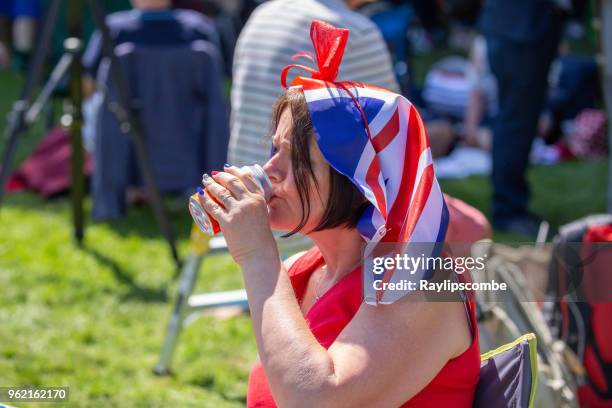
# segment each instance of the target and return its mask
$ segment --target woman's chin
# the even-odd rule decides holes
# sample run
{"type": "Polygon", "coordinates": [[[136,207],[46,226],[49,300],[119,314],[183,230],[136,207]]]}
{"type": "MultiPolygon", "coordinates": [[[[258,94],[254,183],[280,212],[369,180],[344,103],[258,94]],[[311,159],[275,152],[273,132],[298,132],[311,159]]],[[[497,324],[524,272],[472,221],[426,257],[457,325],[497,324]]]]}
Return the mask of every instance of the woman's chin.
{"type": "Polygon", "coordinates": [[[270,208],[269,209],[269,213],[268,211],[270,225],[271,229],[275,231],[281,231],[282,229],[282,223],[280,219],[279,218],[278,214],[274,209],[270,208]]]}
{"type": "Polygon", "coordinates": [[[281,225],[285,223],[285,222],[284,218],[288,218],[286,216],[286,212],[282,211],[278,206],[274,205],[269,205],[268,208],[268,215],[270,222],[271,225],[281,225]]]}
{"type": "Polygon", "coordinates": [[[296,225],[295,222],[290,223],[280,217],[271,210],[269,219],[270,221],[270,226],[273,231],[284,232],[288,232],[293,229],[292,225],[296,225]]]}
{"type": "Polygon", "coordinates": [[[281,207],[274,199],[268,206],[268,214],[269,218],[270,226],[273,231],[284,232],[289,232],[293,230],[295,226],[299,224],[299,220],[292,216],[292,213],[285,208],[281,207]]]}

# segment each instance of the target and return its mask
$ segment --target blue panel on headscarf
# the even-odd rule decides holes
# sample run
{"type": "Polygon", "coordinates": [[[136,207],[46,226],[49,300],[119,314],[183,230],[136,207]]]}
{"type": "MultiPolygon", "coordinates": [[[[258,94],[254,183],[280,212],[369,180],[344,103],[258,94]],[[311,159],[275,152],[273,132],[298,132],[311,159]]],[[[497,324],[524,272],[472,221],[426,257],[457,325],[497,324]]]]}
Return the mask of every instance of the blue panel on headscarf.
{"type": "MultiPolygon", "coordinates": [[[[330,157],[334,157],[334,162],[330,163],[335,169],[348,176],[353,177],[365,145],[369,140],[361,114],[350,96],[311,101],[308,105],[320,150],[328,161],[330,157]]],[[[377,115],[385,101],[373,98],[359,97],[357,99],[363,110],[369,124],[377,115]]]]}

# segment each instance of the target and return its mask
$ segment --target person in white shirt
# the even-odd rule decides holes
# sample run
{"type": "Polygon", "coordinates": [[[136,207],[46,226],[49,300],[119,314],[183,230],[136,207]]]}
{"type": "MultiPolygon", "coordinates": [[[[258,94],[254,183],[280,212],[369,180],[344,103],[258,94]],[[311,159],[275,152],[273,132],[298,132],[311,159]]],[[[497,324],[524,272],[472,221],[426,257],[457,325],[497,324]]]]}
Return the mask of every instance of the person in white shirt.
{"type": "MultiPolygon", "coordinates": [[[[350,34],[338,78],[339,82],[346,79],[372,84],[399,93],[399,86],[393,71],[390,54],[379,30],[372,21],[355,11],[365,1],[319,0],[274,0],[262,4],[251,15],[239,37],[234,56],[231,101],[232,108],[230,125],[231,133],[228,156],[229,163],[239,166],[265,162],[269,157],[270,149],[269,126],[273,103],[282,92],[279,74],[284,67],[292,63],[310,64],[300,61],[292,61],[291,57],[296,53],[304,50],[313,51],[309,34],[311,21],[321,20],[338,27],[349,28],[350,34]]],[[[296,69],[288,74],[288,84],[300,71],[296,69]]]]}

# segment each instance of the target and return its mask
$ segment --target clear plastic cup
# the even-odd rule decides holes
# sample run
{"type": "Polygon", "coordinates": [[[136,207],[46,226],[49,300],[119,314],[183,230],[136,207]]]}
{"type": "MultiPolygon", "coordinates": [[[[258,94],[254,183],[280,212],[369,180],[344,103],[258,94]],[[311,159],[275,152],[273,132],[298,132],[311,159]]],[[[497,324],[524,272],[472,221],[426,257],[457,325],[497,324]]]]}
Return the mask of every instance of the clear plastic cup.
{"type": "MultiPolygon", "coordinates": [[[[218,222],[204,210],[199,201],[197,192],[190,197],[188,209],[192,217],[202,232],[206,234],[214,235],[220,232],[220,228],[218,222]]],[[[272,188],[271,183],[266,173],[260,165],[255,164],[255,165],[246,166],[239,168],[242,170],[251,172],[254,179],[260,188],[267,203],[272,196],[272,188]]]]}

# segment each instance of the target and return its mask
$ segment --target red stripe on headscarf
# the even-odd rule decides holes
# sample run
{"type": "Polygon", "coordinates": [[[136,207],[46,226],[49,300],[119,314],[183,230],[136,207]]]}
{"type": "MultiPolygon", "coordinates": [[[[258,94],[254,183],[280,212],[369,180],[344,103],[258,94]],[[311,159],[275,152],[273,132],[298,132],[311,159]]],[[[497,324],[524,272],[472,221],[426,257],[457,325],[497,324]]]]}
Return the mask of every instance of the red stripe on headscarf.
{"type": "Polygon", "coordinates": [[[399,242],[400,234],[406,220],[406,213],[409,211],[410,199],[414,190],[418,168],[418,161],[423,151],[427,149],[428,145],[424,126],[415,108],[410,106],[409,120],[408,125],[403,167],[403,173],[401,179],[399,192],[393,206],[389,211],[388,221],[387,227],[390,231],[384,237],[384,242],[399,242]]]}
{"type": "MultiPolygon", "coordinates": [[[[390,210],[387,220],[388,233],[383,237],[382,242],[407,242],[415,227],[426,203],[430,193],[434,178],[433,166],[429,165],[424,170],[415,191],[415,185],[418,168],[418,162],[423,151],[427,149],[428,145],[424,125],[414,106],[410,106],[409,118],[404,159],[403,171],[398,194],[393,206],[390,210]],[[410,200],[414,190],[415,196],[412,207],[410,208],[410,200]]],[[[395,270],[389,270],[382,276],[382,282],[388,282],[395,270]]],[[[377,301],[380,301],[384,292],[380,289],[377,293],[377,301]]],[[[397,253],[403,252],[403,248],[396,248],[397,253]]]]}
{"type": "Polygon", "coordinates": [[[377,206],[383,218],[386,219],[387,215],[386,202],[384,192],[379,182],[379,178],[381,170],[379,162],[378,157],[374,157],[367,171],[365,181],[371,188],[377,203],[377,206]]]}
{"type": "MultiPolygon", "coordinates": [[[[415,197],[412,203],[411,211],[408,212],[407,217],[395,241],[387,241],[389,242],[406,243],[411,235],[422,213],[430,194],[434,179],[433,165],[428,165],[424,170],[418,184],[415,197]]],[[[387,270],[381,279],[383,283],[387,283],[391,278],[395,270],[387,270]]],[[[401,244],[396,248],[395,253],[402,253],[406,244],[401,244]]],[[[382,297],[382,290],[377,293],[378,302],[382,297]]]]}
{"type": "Polygon", "coordinates": [[[372,141],[374,148],[377,153],[382,151],[394,140],[397,135],[399,131],[399,114],[397,107],[391,118],[386,124],[382,130],[376,135],[372,141]]]}

